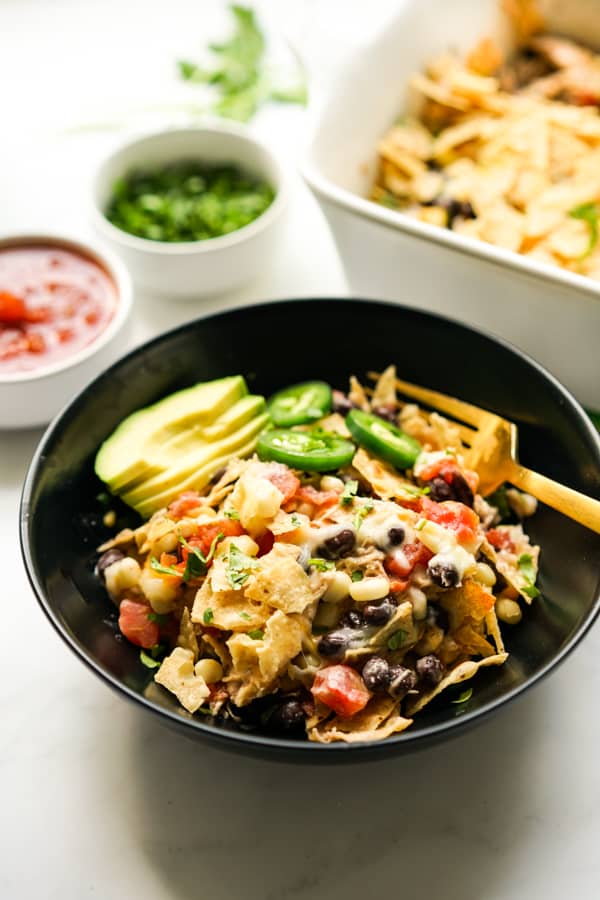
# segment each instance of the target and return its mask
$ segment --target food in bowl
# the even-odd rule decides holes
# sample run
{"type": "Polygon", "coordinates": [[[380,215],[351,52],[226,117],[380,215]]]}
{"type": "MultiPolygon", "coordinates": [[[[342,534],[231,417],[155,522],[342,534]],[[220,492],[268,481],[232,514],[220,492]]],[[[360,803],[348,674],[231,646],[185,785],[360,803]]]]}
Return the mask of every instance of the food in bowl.
{"type": "Polygon", "coordinates": [[[244,172],[240,167],[233,165],[211,165],[195,160],[183,160],[167,165],[134,171],[119,179],[113,186],[112,196],[106,210],[106,217],[115,226],[132,235],[153,241],[182,242],[205,240],[226,235],[251,223],[270,206],[274,198],[274,191],[266,181],[244,172]]]}
{"type": "MultiPolygon", "coordinates": [[[[498,621],[513,625],[521,620],[520,598],[528,602],[535,598],[539,551],[523,530],[521,520],[535,511],[535,500],[509,487],[486,500],[477,494],[478,475],[465,467],[459,428],[441,416],[399,401],[394,367],[389,367],[369,389],[352,377],[348,395],[333,391],[325,382],[305,382],[277,392],[267,404],[272,423],[256,438],[257,455],[234,456],[199,490],[174,491],[171,500],[136,529],[126,529],[101,546],[96,570],[118,608],[119,630],[140,649],[140,662],[155,672],[155,682],[174,694],[189,714],[200,713],[257,725],[265,730],[301,734],[318,743],[379,741],[406,729],[421,710],[444,691],[472,678],[483,666],[502,665],[508,659],[498,621]]],[[[167,399],[142,413],[176,440],[181,426],[181,407],[167,399]]],[[[454,690],[452,703],[467,704],[472,692],[454,690]]],[[[210,394],[223,380],[194,388],[210,394]]],[[[127,478],[141,477],[126,458],[127,478]]]]}
{"type": "Polygon", "coordinates": [[[105,330],[114,317],[118,303],[117,287],[109,273],[92,258],[59,245],[22,243],[0,247],[0,376],[39,371],[63,361],[94,342],[105,330]]]}
{"type": "Polygon", "coordinates": [[[598,223],[600,212],[600,56],[581,44],[543,32],[543,22],[528,3],[506,4],[515,12],[516,50],[507,56],[491,38],[485,38],[463,58],[451,53],[432,59],[423,74],[414,75],[410,83],[420,102],[417,116],[400,119],[379,142],[379,169],[371,194],[372,200],[421,220],[596,279],[600,279],[600,253],[598,223]]]}

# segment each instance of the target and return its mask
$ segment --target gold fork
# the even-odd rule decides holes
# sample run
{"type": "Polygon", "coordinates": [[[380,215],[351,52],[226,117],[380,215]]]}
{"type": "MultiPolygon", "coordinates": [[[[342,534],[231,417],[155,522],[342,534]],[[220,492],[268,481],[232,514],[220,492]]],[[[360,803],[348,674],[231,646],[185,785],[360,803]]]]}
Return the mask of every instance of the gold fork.
{"type": "Polygon", "coordinates": [[[508,482],[518,488],[529,493],[553,508],[600,534],[600,502],[521,465],[517,453],[518,437],[517,426],[508,420],[483,409],[439,392],[396,379],[396,387],[404,395],[457,420],[461,439],[468,447],[465,460],[468,467],[476,471],[480,478],[479,492],[484,496],[491,493],[504,482],[508,482]]]}

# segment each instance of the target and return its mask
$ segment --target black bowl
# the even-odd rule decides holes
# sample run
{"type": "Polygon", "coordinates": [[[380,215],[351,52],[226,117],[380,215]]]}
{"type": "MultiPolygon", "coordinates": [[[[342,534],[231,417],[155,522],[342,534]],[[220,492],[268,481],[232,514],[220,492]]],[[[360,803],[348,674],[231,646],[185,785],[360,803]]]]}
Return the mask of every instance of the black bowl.
{"type": "Polygon", "coordinates": [[[286,384],[317,377],[343,389],[351,372],[359,375],[395,362],[403,378],[442,390],[498,412],[519,423],[521,462],[577,489],[598,497],[600,465],[600,440],[580,406],[544,369],[509,345],[449,320],[390,304],[344,298],[266,304],[210,316],[185,325],[132,352],[89,385],[48,428],[33,459],[24,487],[21,512],[21,542],[29,579],[45,613],[73,652],[110,686],[190,736],[239,751],[310,761],[356,760],[395,754],[447,737],[480,720],[540,680],[573,649],[591,625],[600,607],[600,537],[544,506],[527,525],[533,540],[542,547],[540,585],[544,594],[526,612],[519,627],[505,629],[510,658],[504,667],[482,671],[473,684],[473,695],[466,708],[441,698],[418,716],[410,729],[381,743],[360,745],[322,745],[295,738],[278,738],[185,714],[173,696],[154,684],[151,673],[139,663],[139,650],[115,638],[113,607],[94,575],[95,548],[105,536],[98,494],[103,490],[92,469],[97,447],[130,412],[190,383],[243,372],[252,390],[267,394],[286,384]]]}

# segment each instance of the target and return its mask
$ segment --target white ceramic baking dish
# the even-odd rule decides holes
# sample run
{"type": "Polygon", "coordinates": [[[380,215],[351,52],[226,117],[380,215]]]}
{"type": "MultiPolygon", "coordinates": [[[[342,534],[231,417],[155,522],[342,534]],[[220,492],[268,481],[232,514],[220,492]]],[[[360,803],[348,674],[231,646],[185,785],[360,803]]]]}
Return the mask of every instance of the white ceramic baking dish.
{"type": "MultiPolygon", "coordinates": [[[[315,128],[303,165],[303,175],[315,193],[331,226],[347,275],[351,292],[360,296],[396,300],[409,305],[443,313],[505,337],[543,363],[587,405],[600,409],[600,283],[419,221],[364,199],[375,175],[377,142],[407,105],[407,81],[428,59],[448,50],[468,51],[482,36],[494,35],[506,46],[507,32],[497,0],[405,0],[400,12],[375,42],[347,64],[316,111],[315,128]]],[[[600,46],[600,7],[597,0],[545,0],[539,3],[549,29],[600,46]]]]}

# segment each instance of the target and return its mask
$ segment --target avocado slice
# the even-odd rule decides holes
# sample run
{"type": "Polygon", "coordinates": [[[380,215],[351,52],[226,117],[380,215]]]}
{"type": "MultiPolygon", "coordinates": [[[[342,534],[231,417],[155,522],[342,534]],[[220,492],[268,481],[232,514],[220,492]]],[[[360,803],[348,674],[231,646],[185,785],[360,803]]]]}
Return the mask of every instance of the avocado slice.
{"type": "Polygon", "coordinates": [[[186,490],[199,490],[206,486],[215,472],[235,456],[242,457],[250,455],[255,448],[258,436],[270,419],[266,413],[255,418],[245,426],[223,440],[206,446],[204,455],[196,454],[193,464],[189,459],[184,465],[174,467],[158,479],[154,478],[128,495],[123,496],[124,501],[132,506],[145,518],[166,505],[186,490]],[[208,447],[213,452],[207,453],[208,447]],[[156,483],[162,481],[161,486],[156,483]]]}
{"type": "Polygon", "coordinates": [[[95,472],[113,493],[119,493],[144,479],[158,475],[164,467],[153,458],[158,448],[171,437],[197,423],[210,424],[248,392],[243,377],[238,375],[198,384],[174,393],[153,405],[135,412],[125,419],[99,449],[95,463],[95,472]]]}
{"type": "Polygon", "coordinates": [[[213,422],[207,425],[195,425],[185,431],[178,434],[166,443],[161,450],[160,459],[173,460],[173,453],[181,454],[193,449],[195,444],[220,440],[238,430],[256,416],[264,412],[266,408],[266,402],[264,397],[257,395],[246,395],[223,413],[213,422]]]}

